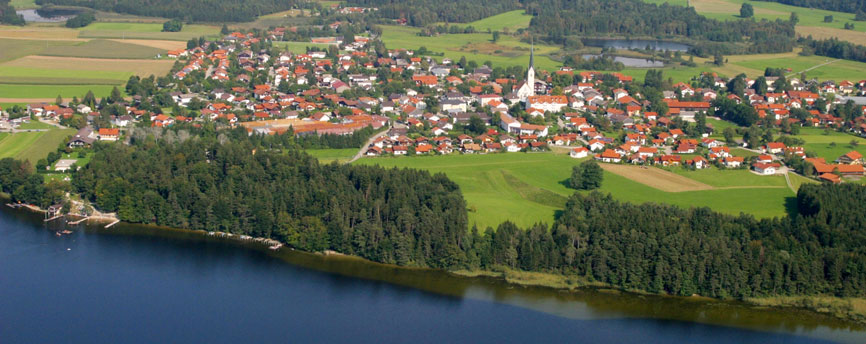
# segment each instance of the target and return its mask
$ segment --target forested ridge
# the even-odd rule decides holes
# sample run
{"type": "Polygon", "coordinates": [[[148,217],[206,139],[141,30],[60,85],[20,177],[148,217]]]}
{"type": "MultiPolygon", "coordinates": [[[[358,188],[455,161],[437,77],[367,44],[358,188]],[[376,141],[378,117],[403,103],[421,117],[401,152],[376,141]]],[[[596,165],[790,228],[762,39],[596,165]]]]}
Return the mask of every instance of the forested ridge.
{"type": "Polygon", "coordinates": [[[672,294],[739,298],[784,295],[830,295],[846,297],[866,297],[866,199],[866,185],[801,185],[790,217],[757,220],[749,215],[734,216],[717,213],[708,208],[686,209],[669,205],[624,203],[600,193],[574,193],[553,225],[539,224],[522,229],[507,221],[494,229],[468,228],[466,205],[458,186],[445,176],[416,170],[333,164],[323,165],[301,151],[292,135],[248,136],[244,130],[222,131],[178,127],[131,134],[131,145],[97,143],[94,148],[96,153],[89,165],[74,173],[72,187],[56,183],[44,185],[28,164],[10,159],[0,160],[0,189],[15,200],[47,205],[58,201],[66,189],[72,189],[104,211],[116,211],[124,221],[273,238],[301,250],[318,251],[329,249],[383,263],[436,268],[494,270],[503,268],[552,273],[622,288],[672,294]]]}
{"type": "Polygon", "coordinates": [[[444,22],[451,23],[466,23],[520,8],[520,2],[515,0],[475,0],[471,1],[459,0],[403,0],[399,1],[391,0],[350,0],[346,2],[354,6],[373,7],[378,8],[377,15],[385,18],[396,19],[402,18],[407,20],[407,24],[414,26],[426,26],[431,24],[444,22]]]}
{"type": "Polygon", "coordinates": [[[247,22],[255,20],[258,16],[291,9],[300,3],[294,0],[156,0],[141,1],[137,0],[36,0],[36,4],[43,5],[82,6],[99,10],[138,15],[179,19],[187,21],[214,22],[247,22]]]}

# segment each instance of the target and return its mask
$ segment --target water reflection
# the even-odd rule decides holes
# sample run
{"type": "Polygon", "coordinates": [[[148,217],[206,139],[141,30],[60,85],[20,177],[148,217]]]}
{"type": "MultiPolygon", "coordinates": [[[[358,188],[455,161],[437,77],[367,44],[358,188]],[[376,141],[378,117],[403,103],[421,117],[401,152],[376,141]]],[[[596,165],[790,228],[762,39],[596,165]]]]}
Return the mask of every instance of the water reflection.
{"type": "MultiPolygon", "coordinates": [[[[0,215],[0,276],[16,276],[0,279],[0,333],[14,327],[39,332],[41,321],[13,318],[12,314],[38,313],[54,304],[69,312],[54,309],[55,316],[80,318],[55,333],[90,339],[95,325],[110,322],[118,329],[104,330],[110,336],[127,336],[143,321],[162,330],[140,340],[178,336],[178,341],[203,339],[176,333],[187,328],[217,341],[250,340],[272,341],[285,335],[288,327],[299,341],[358,341],[360,332],[367,341],[440,341],[477,339],[486,343],[502,336],[503,341],[551,341],[574,335],[604,341],[666,342],[684,336],[700,342],[724,342],[732,337],[757,342],[802,342],[807,340],[789,334],[856,343],[866,342],[863,327],[805,311],[788,309],[783,311],[762,309],[735,302],[629,294],[588,288],[570,292],[537,287],[512,286],[494,278],[466,278],[439,271],[401,268],[371,263],[352,257],[309,254],[284,249],[275,253],[257,244],[244,244],[185,231],[130,225],[118,225],[109,230],[84,226],[70,236],[57,237],[41,225],[41,218],[3,209],[0,215]],[[417,331],[435,331],[437,337],[417,336],[417,331]],[[100,312],[75,315],[83,309],[91,309],[96,305],[100,312]],[[263,333],[249,337],[249,328],[262,328],[263,333]],[[228,321],[232,325],[213,329],[213,324],[228,321]],[[235,330],[247,336],[238,338],[225,333],[235,330]],[[302,333],[319,335],[297,337],[302,333]],[[172,328],[175,321],[184,323],[172,328]]],[[[27,333],[29,341],[40,341],[31,333],[27,333]]]]}

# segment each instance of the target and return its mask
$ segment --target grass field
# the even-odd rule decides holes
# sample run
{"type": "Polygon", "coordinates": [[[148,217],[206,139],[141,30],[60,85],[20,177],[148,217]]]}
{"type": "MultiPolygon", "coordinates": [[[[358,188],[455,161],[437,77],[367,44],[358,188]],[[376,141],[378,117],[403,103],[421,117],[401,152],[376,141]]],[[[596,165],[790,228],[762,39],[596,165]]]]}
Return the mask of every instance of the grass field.
{"type": "Polygon", "coordinates": [[[826,134],[823,129],[817,128],[802,128],[800,134],[795,137],[802,139],[807,143],[804,146],[807,152],[812,152],[823,158],[829,162],[833,161],[840,156],[850,151],[855,150],[866,156],[866,139],[849,134],[831,131],[826,134]],[[852,140],[859,143],[855,146],[850,145],[852,140]]]}
{"type": "MultiPolygon", "coordinates": [[[[544,153],[526,154],[511,153],[505,154],[386,158],[364,158],[354,163],[361,164],[376,164],[385,167],[407,167],[445,173],[460,186],[469,207],[469,223],[477,223],[480,227],[495,226],[506,220],[510,220],[522,226],[527,226],[537,222],[552,222],[556,213],[573,190],[566,188],[564,182],[570,175],[571,167],[580,162],[563,154],[544,153]]],[[[794,194],[786,187],[778,187],[779,182],[771,177],[764,186],[759,183],[765,179],[750,179],[740,182],[742,175],[738,174],[712,182],[720,186],[708,190],[677,192],[666,192],[607,171],[601,191],[610,193],[617,199],[638,203],[651,202],[662,202],[686,207],[695,206],[708,206],[720,212],[735,214],[746,212],[759,217],[785,216],[787,203],[794,194]],[[768,187],[754,188],[755,184],[768,187]]],[[[682,176],[699,181],[712,179],[710,175],[694,175],[683,172],[682,176]]],[[[730,171],[718,171],[715,173],[726,173],[730,171]]]]}
{"type": "Polygon", "coordinates": [[[31,120],[32,121],[22,124],[16,128],[22,130],[47,129],[51,129],[56,127],[55,126],[45,123],[39,121],[31,120]]]}
{"type": "Polygon", "coordinates": [[[95,58],[120,59],[142,59],[153,58],[160,54],[164,54],[166,50],[141,45],[124,43],[118,41],[108,40],[97,39],[89,41],[71,46],[59,47],[50,47],[41,51],[38,55],[49,56],[95,58]]]}
{"type": "MultiPolygon", "coordinates": [[[[525,14],[525,10],[516,10],[478,20],[465,25],[472,26],[479,31],[503,31],[507,30],[513,32],[521,28],[528,28],[532,17],[533,16],[525,14]]],[[[457,26],[462,24],[453,24],[457,26]]]]}
{"type": "Polygon", "coordinates": [[[336,161],[339,162],[345,161],[350,159],[360,150],[357,148],[349,148],[345,149],[311,149],[305,150],[306,153],[312,156],[317,158],[321,163],[328,163],[336,161]]]}
{"type": "MultiPolygon", "coordinates": [[[[34,164],[40,159],[45,158],[51,152],[56,150],[60,144],[66,141],[68,137],[75,134],[76,130],[72,129],[56,129],[45,132],[40,132],[36,139],[29,144],[23,144],[19,143],[12,146],[19,150],[14,156],[16,159],[27,160],[34,164]]],[[[17,133],[10,136],[12,138],[22,133],[17,133]]],[[[30,142],[31,137],[24,141],[30,142]]],[[[0,142],[1,147],[4,142],[0,142]]]]}
{"type": "MultiPolygon", "coordinates": [[[[510,66],[517,65],[524,66],[528,65],[530,50],[530,45],[510,36],[502,35],[498,42],[492,43],[492,35],[487,33],[465,34],[448,34],[432,37],[424,37],[416,35],[421,29],[403,26],[382,26],[383,30],[382,40],[388,48],[392,49],[396,48],[417,49],[423,46],[431,51],[442,52],[445,56],[456,60],[463,56],[470,60],[476,61],[479,65],[487,61],[492,62],[494,66],[510,66]]],[[[544,55],[558,51],[559,47],[553,46],[535,45],[536,53],[535,62],[537,68],[552,70],[558,69],[561,64],[544,55]]]]}
{"type": "Polygon", "coordinates": [[[17,39],[10,39],[0,38],[0,62],[8,61],[29,55],[39,54],[48,47],[62,47],[71,46],[77,42],[63,41],[33,40],[17,39]]]}
{"type": "Polygon", "coordinates": [[[122,75],[129,75],[134,74],[142,76],[156,75],[157,76],[164,76],[171,68],[174,62],[170,60],[163,60],[107,59],[82,58],[39,56],[29,56],[0,64],[0,71],[7,67],[13,69],[54,70],[43,72],[49,75],[58,71],[73,71],[78,76],[96,75],[100,78],[118,78],[122,75]]]}
{"type": "Polygon", "coordinates": [[[707,190],[713,187],[702,182],[661,169],[653,167],[645,167],[633,165],[615,164],[601,164],[602,168],[606,171],[613,173],[666,192],[679,192],[688,191],[707,190]]]}
{"type": "Polygon", "coordinates": [[[206,25],[185,24],[181,32],[161,32],[162,27],[162,23],[139,23],[97,22],[80,29],[79,38],[102,38],[125,39],[160,40],[186,41],[192,38],[204,37],[212,37],[219,34],[219,27],[206,25]]]}
{"type": "Polygon", "coordinates": [[[784,176],[780,175],[776,176],[761,176],[744,169],[723,170],[715,168],[711,168],[699,170],[688,170],[684,168],[671,168],[672,172],[684,177],[698,181],[712,186],[718,188],[760,187],[775,188],[786,188],[787,186],[784,176]]]}
{"type": "Polygon", "coordinates": [[[23,151],[34,144],[46,132],[26,132],[22,133],[8,134],[0,139],[0,158],[12,157],[15,158],[23,151]]]}

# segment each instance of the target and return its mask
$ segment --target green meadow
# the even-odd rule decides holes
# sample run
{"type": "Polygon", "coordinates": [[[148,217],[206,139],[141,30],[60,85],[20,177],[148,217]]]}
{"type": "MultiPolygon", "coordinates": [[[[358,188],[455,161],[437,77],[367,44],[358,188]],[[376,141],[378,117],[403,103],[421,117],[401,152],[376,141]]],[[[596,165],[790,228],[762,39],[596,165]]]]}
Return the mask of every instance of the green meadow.
{"type": "Polygon", "coordinates": [[[154,58],[159,54],[163,54],[166,50],[140,45],[120,42],[109,40],[96,39],[70,46],[60,47],[50,47],[43,50],[39,55],[48,56],[71,57],[94,58],[119,59],[141,59],[154,58]]]}
{"type": "MultiPolygon", "coordinates": [[[[531,15],[525,14],[525,10],[514,10],[489,17],[466,24],[468,26],[472,26],[479,31],[508,31],[513,32],[521,28],[528,28],[532,17],[531,15]]],[[[463,24],[454,24],[458,26],[463,24]]]]}
{"type": "Polygon", "coordinates": [[[9,135],[0,139],[0,158],[10,157],[23,160],[29,160],[33,165],[40,159],[47,157],[49,153],[56,150],[60,144],[66,141],[70,136],[75,134],[76,130],[72,129],[54,129],[49,131],[39,132],[33,132],[17,133],[9,135]]]}
{"type": "MultiPolygon", "coordinates": [[[[381,158],[365,158],[358,160],[355,164],[373,164],[385,167],[416,168],[427,170],[434,173],[443,172],[460,186],[467,203],[470,224],[476,224],[480,227],[495,226],[507,219],[524,227],[537,222],[552,223],[558,210],[562,209],[565,200],[575,191],[565,187],[564,182],[570,175],[572,167],[580,162],[563,154],[545,153],[509,153],[503,154],[381,158]]],[[[784,179],[751,175],[746,171],[724,171],[714,170],[693,172],[682,170],[679,174],[719,187],[708,190],[672,193],[665,192],[606,171],[601,190],[620,200],[638,203],[653,202],[667,203],[685,207],[706,206],[718,211],[731,214],[748,213],[758,217],[784,216],[786,212],[786,201],[795,194],[784,185],[784,179]]]]}
{"type": "Polygon", "coordinates": [[[347,148],[345,149],[309,149],[305,150],[306,153],[318,159],[322,163],[341,162],[346,161],[352,158],[359,150],[358,148],[347,148]]]}
{"type": "Polygon", "coordinates": [[[76,42],[66,41],[37,40],[15,39],[0,39],[0,62],[10,61],[28,55],[35,55],[40,53],[46,49],[52,47],[67,47],[76,44],[76,42]]]}
{"type": "Polygon", "coordinates": [[[818,128],[802,128],[800,132],[796,137],[802,139],[806,142],[804,146],[807,152],[812,152],[818,156],[824,158],[827,162],[832,162],[840,156],[850,151],[854,150],[866,155],[866,139],[849,134],[833,131],[826,132],[822,129],[818,128]],[[852,141],[857,142],[856,146],[851,144],[852,141]]]}
{"type": "Polygon", "coordinates": [[[151,40],[172,40],[183,41],[204,36],[207,37],[212,37],[219,34],[219,27],[207,25],[185,24],[180,32],[161,32],[162,28],[162,23],[133,23],[111,22],[97,22],[80,29],[79,38],[86,38],[136,39],[151,40]]]}
{"type": "MultiPolygon", "coordinates": [[[[456,60],[463,56],[468,60],[475,60],[479,65],[489,60],[493,65],[506,67],[515,65],[524,66],[528,65],[530,54],[530,44],[525,43],[512,36],[502,35],[497,43],[492,42],[492,34],[486,33],[464,34],[447,34],[431,37],[417,36],[421,29],[405,26],[382,26],[383,32],[381,39],[389,49],[417,49],[423,46],[430,51],[444,53],[444,57],[456,60]]],[[[558,46],[535,45],[535,66],[542,69],[557,70],[561,64],[545,55],[559,50],[558,46]]]]}

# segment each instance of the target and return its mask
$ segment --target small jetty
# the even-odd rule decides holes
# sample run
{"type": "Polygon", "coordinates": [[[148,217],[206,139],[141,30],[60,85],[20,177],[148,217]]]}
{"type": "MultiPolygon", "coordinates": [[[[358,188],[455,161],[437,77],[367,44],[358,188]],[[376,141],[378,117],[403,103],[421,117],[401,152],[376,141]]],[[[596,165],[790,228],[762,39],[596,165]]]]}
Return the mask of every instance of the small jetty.
{"type": "Polygon", "coordinates": [[[110,223],[103,227],[106,229],[110,228],[111,227],[120,222],[120,220],[116,220],[110,223]]]}
{"type": "Polygon", "coordinates": [[[69,222],[70,225],[77,225],[89,219],[91,217],[87,216],[83,218],[78,220],[69,222]]]}
{"type": "Polygon", "coordinates": [[[11,208],[16,209],[22,207],[23,205],[19,203],[6,203],[6,207],[7,206],[11,208]]]}

